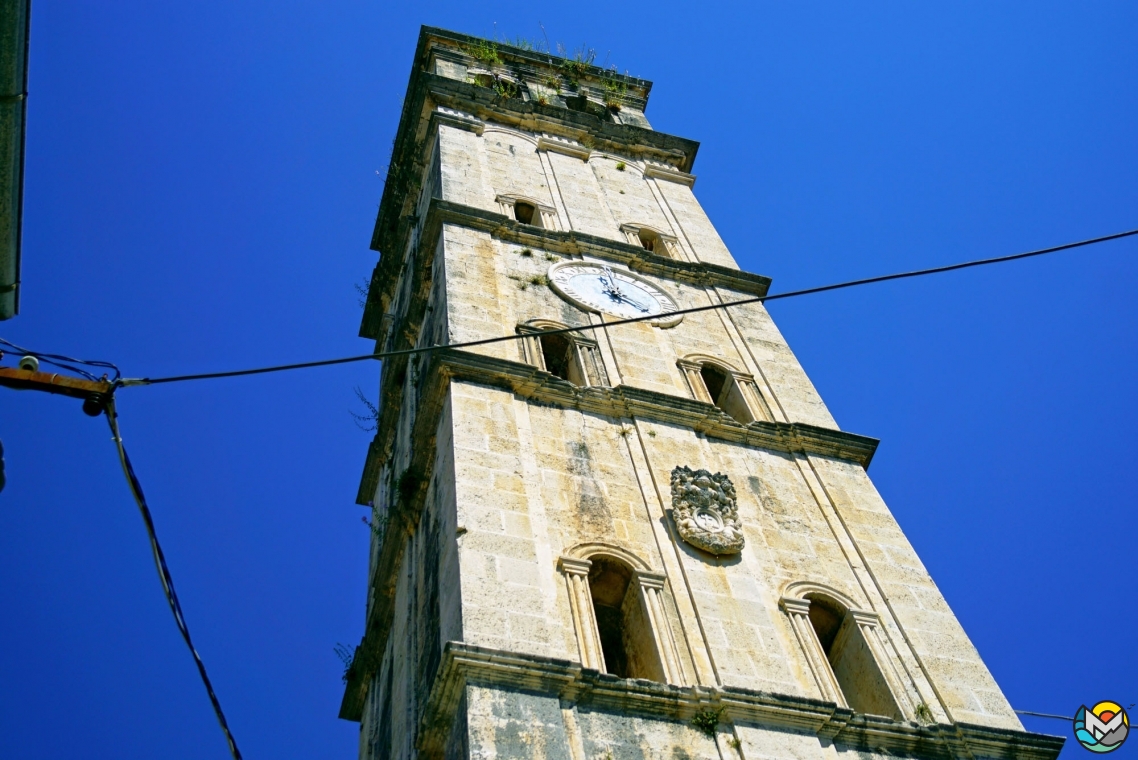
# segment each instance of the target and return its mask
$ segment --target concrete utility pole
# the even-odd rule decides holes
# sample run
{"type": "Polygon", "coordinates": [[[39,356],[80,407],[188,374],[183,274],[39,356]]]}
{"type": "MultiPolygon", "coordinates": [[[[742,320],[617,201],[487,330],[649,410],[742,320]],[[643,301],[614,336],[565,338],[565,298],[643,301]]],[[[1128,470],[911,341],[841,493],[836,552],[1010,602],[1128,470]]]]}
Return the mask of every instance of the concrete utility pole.
{"type": "Polygon", "coordinates": [[[19,301],[21,230],[27,91],[28,54],[30,19],[30,0],[0,0],[0,320],[8,320],[19,312],[19,301]]]}

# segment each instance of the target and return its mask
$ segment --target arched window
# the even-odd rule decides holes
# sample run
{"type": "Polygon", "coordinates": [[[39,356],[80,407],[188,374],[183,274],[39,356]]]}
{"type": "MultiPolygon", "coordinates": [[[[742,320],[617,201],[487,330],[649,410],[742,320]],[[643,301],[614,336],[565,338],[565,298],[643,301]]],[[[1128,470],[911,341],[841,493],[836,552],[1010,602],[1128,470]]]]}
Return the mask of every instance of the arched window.
{"type": "Polygon", "coordinates": [[[849,707],[857,712],[901,719],[908,717],[901,704],[908,705],[899,676],[891,662],[890,649],[883,640],[879,620],[876,614],[852,609],[834,595],[818,591],[807,591],[801,597],[782,598],[782,606],[791,619],[824,698],[849,707]]]}
{"type": "MultiPolygon", "coordinates": [[[[532,204],[528,202],[519,200],[514,203],[514,216],[516,220],[524,224],[534,224],[534,218],[537,213],[536,207],[532,204]]],[[[537,220],[540,222],[540,215],[537,220]]]]}
{"type": "Polygon", "coordinates": [[[649,226],[633,223],[621,225],[621,231],[625,233],[629,243],[639,246],[649,252],[668,257],[675,257],[675,253],[678,249],[678,242],[676,238],[649,226]]]}
{"type": "Polygon", "coordinates": [[[742,424],[748,424],[757,420],[772,420],[769,408],[758,389],[752,376],[738,371],[719,361],[699,356],[690,356],[678,362],[694,398],[714,405],[742,424]]]}
{"type": "Polygon", "coordinates": [[[510,194],[503,194],[496,197],[501,213],[523,224],[544,228],[556,229],[556,210],[551,206],[529,197],[510,194]]]}
{"type": "Polygon", "coordinates": [[[520,341],[524,361],[578,386],[608,386],[608,380],[596,341],[578,333],[560,334],[542,334],[543,331],[563,328],[567,326],[547,320],[532,320],[516,328],[518,332],[527,337],[520,341]]]}
{"type": "Polygon", "coordinates": [[[662,665],[656,653],[650,624],[643,604],[632,580],[632,569],[618,560],[601,557],[593,560],[589,575],[589,586],[606,672],[625,678],[640,678],[658,681],[665,681],[662,665]]]}
{"type": "Polygon", "coordinates": [[[638,238],[642,247],[649,252],[654,252],[662,246],[658,233],[648,228],[641,228],[638,234],[638,238]]]}
{"type": "Polygon", "coordinates": [[[665,576],[650,571],[636,557],[616,548],[603,545],[588,545],[573,551],[588,557],[562,556],[558,565],[566,580],[575,631],[577,636],[582,665],[625,678],[638,678],[683,685],[678,653],[665,612],[664,599],[665,576]]]}
{"type": "Polygon", "coordinates": [[[539,335],[538,339],[546,370],[558,377],[578,385],[586,385],[581,370],[572,342],[562,334],[539,335]]]}

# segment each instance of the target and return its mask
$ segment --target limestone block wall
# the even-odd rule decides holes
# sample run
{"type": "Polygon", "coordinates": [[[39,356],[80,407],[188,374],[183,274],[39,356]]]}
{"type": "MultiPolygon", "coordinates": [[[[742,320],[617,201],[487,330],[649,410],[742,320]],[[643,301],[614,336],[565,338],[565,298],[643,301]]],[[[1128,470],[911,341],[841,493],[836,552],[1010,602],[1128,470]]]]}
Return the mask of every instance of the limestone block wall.
{"type": "MultiPolygon", "coordinates": [[[[486,125],[481,134],[443,124],[438,129],[438,149],[441,159],[444,199],[491,211],[498,211],[496,196],[507,194],[524,195],[555,206],[563,230],[582,232],[626,243],[621,224],[644,224],[677,239],[680,246],[672,255],[680,260],[701,261],[737,269],[736,263],[688,185],[646,175],[645,164],[611,154],[591,153],[587,159],[537,147],[541,136],[495,125],[486,125]]],[[[577,149],[591,152],[578,144],[577,149]]]]}
{"type": "MultiPolygon", "coordinates": [[[[457,540],[456,504],[452,410],[445,404],[438,423],[433,476],[426,486],[425,508],[418,528],[410,537],[389,531],[382,540],[405,542],[402,565],[396,578],[374,579],[380,583],[395,583],[395,614],[380,668],[372,680],[361,724],[360,760],[380,757],[403,758],[415,757],[414,744],[420,717],[433,683],[444,643],[462,639],[461,578],[457,540]]],[[[382,515],[394,500],[400,499],[397,475],[382,482],[377,512],[382,515]]]]}
{"type": "Polygon", "coordinates": [[[954,720],[1017,729],[1018,721],[897,527],[859,468],[832,460],[761,450],[699,436],[684,427],[629,419],[622,420],[526,401],[505,390],[455,381],[450,387],[454,429],[454,458],[464,641],[484,647],[573,660],[579,659],[568,595],[556,561],[580,543],[605,542],[622,547],[668,577],[669,625],[681,651],[684,684],[720,685],[823,699],[779,599],[790,584],[812,583],[835,591],[857,608],[879,614],[888,644],[886,666],[899,673],[908,704],[927,704],[944,720],[940,699],[954,720]],[[679,540],[668,513],[670,471],[679,464],[727,473],[736,485],[746,547],[737,557],[714,558],[679,540]]]}
{"type": "MultiPolygon", "coordinates": [[[[763,306],[754,304],[726,311],[717,310],[686,315],[679,325],[664,330],[640,323],[593,331],[600,344],[607,375],[614,386],[622,384],[691,399],[692,395],[676,360],[695,354],[718,358],[737,369],[754,376],[777,421],[802,422],[837,429],[835,422],[763,306]]],[[[460,342],[511,334],[518,325],[532,319],[550,319],[569,326],[601,323],[598,316],[585,313],[556,295],[544,280],[550,265],[565,258],[557,254],[504,241],[482,231],[448,223],[443,230],[443,251],[447,317],[449,326],[448,342],[460,342]]],[[[742,298],[745,294],[648,277],[673,296],[681,309],[742,298]]],[[[519,344],[501,343],[470,349],[485,355],[516,361],[525,361],[519,344]]]]}

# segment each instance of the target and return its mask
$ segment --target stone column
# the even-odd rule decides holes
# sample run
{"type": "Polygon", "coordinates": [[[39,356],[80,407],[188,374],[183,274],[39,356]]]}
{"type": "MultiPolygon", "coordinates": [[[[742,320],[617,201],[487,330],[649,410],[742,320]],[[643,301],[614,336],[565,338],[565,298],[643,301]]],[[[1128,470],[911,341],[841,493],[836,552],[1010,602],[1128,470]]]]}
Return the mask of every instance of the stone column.
{"type": "Polygon", "coordinates": [[[668,620],[662,595],[666,578],[663,574],[637,570],[635,574],[642,602],[647,613],[655,644],[667,683],[681,686],[685,685],[678,652],[671,627],[668,620]]]}
{"type": "Polygon", "coordinates": [[[897,706],[906,719],[914,719],[915,711],[907,689],[896,668],[897,656],[894,650],[885,643],[879,617],[876,613],[851,609],[848,613],[857,625],[862,636],[877,663],[897,706]]]}
{"type": "Polygon", "coordinates": [[[709,403],[714,404],[714,400],[710,398],[700,373],[700,364],[680,359],[677,363],[683,373],[693,397],[697,400],[709,403]]]}
{"type": "Polygon", "coordinates": [[[809,667],[814,677],[822,698],[843,707],[848,707],[832,669],[809,619],[810,600],[784,597],[780,601],[780,605],[790,619],[792,627],[805,655],[809,667]]]}
{"type": "Polygon", "coordinates": [[[754,419],[764,421],[773,421],[773,416],[770,412],[770,408],[758,387],[753,376],[742,373],[732,373],[746,404],[751,411],[754,419]]]}
{"type": "Polygon", "coordinates": [[[540,339],[533,334],[536,328],[519,326],[516,331],[523,336],[519,342],[523,361],[542,370],[546,369],[543,354],[541,350],[540,339]]]}
{"type": "Polygon", "coordinates": [[[607,673],[595,618],[588,580],[591,561],[567,557],[560,557],[558,566],[565,578],[569,596],[574,628],[579,648],[580,661],[583,667],[595,669],[607,673]]]}
{"type": "Polygon", "coordinates": [[[543,228],[553,230],[560,230],[561,226],[558,218],[557,211],[554,207],[539,204],[538,208],[543,228]]]}

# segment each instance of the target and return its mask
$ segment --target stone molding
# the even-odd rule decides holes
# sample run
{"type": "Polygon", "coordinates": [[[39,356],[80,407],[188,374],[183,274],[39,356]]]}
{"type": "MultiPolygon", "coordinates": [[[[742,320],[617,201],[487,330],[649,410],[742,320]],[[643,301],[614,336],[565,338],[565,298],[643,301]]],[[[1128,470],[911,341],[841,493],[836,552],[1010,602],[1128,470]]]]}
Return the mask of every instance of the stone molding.
{"type": "Polygon", "coordinates": [[[461,111],[440,106],[438,110],[433,116],[436,124],[443,124],[473,132],[478,135],[482,135],[485,129],[485,123],[474,117],[461,111]]]}
{"type": "Polygon", "coordinates": [[[642,246],[580,232],[523,225],[505,214],[434,198],[428,206],[416,250],[398,255],[382,255],[373,272],[359,334],[362,338],[381,339],[380,326],[394,296],[393,289],[408,259],[419,269],[412,274],[420,279],[428,273],[443,224],[454,224],[486,232],[498,239],[571,257],[590,257],[623,264],[636,274],[656,276],[701,287],[721,287],[759,297],[767,295],[771,278],[704,262],[690,262],[646,251],[642,246]]]}
{"type": "Polygon", "coordinates": [[[467,685],[526,692],[560,699],[564,707],[580,706],[626,716],[689,722],[698,712],[722,709],[721,720],[772,730],[815,734],[823,747],[831,743],[845,749],[880,752],[903,756],[1013,760],[1054,760],[1063,746],[1064,738],[968,724],[925,724],[860,714],[830,701],[731,687],[681,687],[634,679],[620,679],[566,660],[491,649],[454,641],[446,643],[415,741],[424,758],[440,758],[467,685]]]}
{"type": "MultiPolygon", "coordinates": [[[[609,381],[600,353],[597,341],[591,336],[578,332],[563,335],[572,344],[572,360],[577,371],[585,386],[608,386],[609,381]]],[[[568,325],[544,319],[533,319],[516,326],[516,332],[521,335],[520,342],[524,358],[527,363],[543,370],[547,369],[538,334],[546,329],[565,329],[568,325]]]]}
{"type": "Polygon", "coordinates": [[[755,420],[773,421],[774,417],[771,411],[771,406],[759,388],[753,375],[737,370],[720,359],[696,355],[691,355],[676,360],[693,398],[706,403],[714,404],[715,400],[711,398],[700,372],[703,365],[709,363],[730,375],[732,381],[739,389],[750,416],[755,420]]]}
{"type": "Polygon", "coordinates": [[[685,185],[693,188],[697,177],[689,173],[679,170],[667,165],[652,163],[646,163],[644,170],[644,176],[665,180],[685,185]]]}
{"type": "Polygon", "coordinates": [[[441,348],[430,353],[432,360],[424,373],[435,387],[424,390],[423,397],[439,395],[445,390],[442,385],[451,378],[505,388],[522,397],[619,418],[634,417],[689,427],[704,435],[765,449],[821,455],[853,461],[867,468],[878,444],[877,440],[856,434],[799,423],[783,423],[756,421],[744,426],[711,404],[629,386],[581,388],[527,364],[459,350],[441,348]]]}
{"type": "MultiPolygon", "coordinates": [[[[623,385],[612,387],[579,387],[535,366],[458,350],[441,348],[429,353],[435,363],[425,372],[435,386],[452,377],[504,388],[522,397],[603,414],[617,418],[634,416],[653,421],[677,424],[691,428],[696,433],[755,447],[791,453],[796,452],[826,456],[854,462],[867,469],[880,442],[876,439],[848,432],[801,423],[788,423],[760,420],[744,425],[710,403],[623,385]]],[[[378,446],[369,450],[365,471],[376,471],[388,455],[387,449],[378,446]]],[[[382,408],[376,440],[388,441],[390,425],[382,408]]],[[[372,498],[361,489],[356,502],[366,505],[372,498]]],[[[422,395],[438,393],[437,388],[422,395]]]]}
{"type": "Polygon", "coordinates": [[[637,223],[625,223],[620,225],[620,231],[624,233],[630,245],[642,247],[639,237],[641,229],[647,229],[654,233],[664,248],[664,252],[658,253],[669,258],[675,258],[681,249],[677,236],[662,232],[656,228],[649,225],[637,223]]]}
{"type": "MultiPolygon", "coordinates": [[[[680,171],[690,170],[699,146],[697,142],[636,126],[602,122],[594,116],[555,106],[543,106],[537,103],[498,97],[493,91],[431,73],[428,69],[432,36],[454,37],[441,30],[429,30],[421,35],[393,149],[389,170],[372,237],[371,248],[382,253],[380,267],[386,258],[402,259],[414,228],[415,205],[423,182],[424,156],[428,151],[432,134],[442,122],[476,132],[493,123],[555,138],[573,141],[582,146],[587,143],[597,149],[659,164],[672,164],[680,171]]],[[[628,79],[647,90],[651,83],[628,79]]]]}
{"type": "Polygon", "coordinates": [[[538,138],[536,147],[538,151],[549,151],[580,159],[586,163],[591,156],[592,150],[571,139],[547,135],[543,135],[538,138]]]}
{"type": "Polygon", "coordinates": [[[564,557],[558,559],[558,568],[564,578],[569,599],[575,637],[578,645],[579,659],[583,666],[602,671],[606,671],[603,653],[589,587],[588,577],[592,564],[591,560],[564,557]]]}

